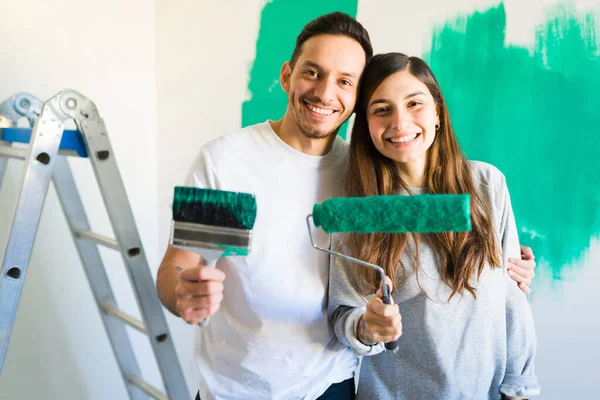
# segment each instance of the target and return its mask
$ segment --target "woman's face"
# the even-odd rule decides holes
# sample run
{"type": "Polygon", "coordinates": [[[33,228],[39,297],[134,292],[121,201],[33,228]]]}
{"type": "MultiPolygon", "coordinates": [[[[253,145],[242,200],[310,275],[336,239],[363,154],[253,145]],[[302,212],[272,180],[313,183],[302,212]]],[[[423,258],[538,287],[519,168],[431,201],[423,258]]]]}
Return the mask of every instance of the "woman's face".
{"type": "Polygon", "coordinates": [[[375,146],[382,155],[395,161],[402,169],[415,170],[418,174],[425,170],[427,151],[432,144],[436,134],[436,125],[440,123],[436,104],[426,85],[418,79],[405,70],[393,74],[386,78],[377,88],[369,100],[367,111],[367,118],[370,135],[375,146]]]}

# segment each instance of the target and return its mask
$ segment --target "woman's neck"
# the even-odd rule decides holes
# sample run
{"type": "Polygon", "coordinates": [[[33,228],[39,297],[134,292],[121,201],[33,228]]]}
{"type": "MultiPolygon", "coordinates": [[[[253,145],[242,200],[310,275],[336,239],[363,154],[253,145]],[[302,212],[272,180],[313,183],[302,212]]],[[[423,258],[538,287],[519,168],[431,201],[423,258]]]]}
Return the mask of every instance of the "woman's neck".
{"type": "Polygon", "coordinates": [[[423,187],[425,184],[425,168],[426,164],[425,159],[421,160],[417,160],[403,163],[397,162],[399,172],[402,179],[408,186],[413,187],[423,187]]]}

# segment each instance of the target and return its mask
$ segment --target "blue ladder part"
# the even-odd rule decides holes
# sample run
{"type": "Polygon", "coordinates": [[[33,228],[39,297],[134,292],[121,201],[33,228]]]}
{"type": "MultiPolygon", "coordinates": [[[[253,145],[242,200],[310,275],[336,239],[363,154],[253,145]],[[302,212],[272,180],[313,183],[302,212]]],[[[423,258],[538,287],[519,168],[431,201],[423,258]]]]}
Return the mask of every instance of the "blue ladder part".
{"type": "MultiPolygon", "coordinates": [[[[59,149],[75,151],[79,157],[88,158],[88,153],[82,134],[77,130],[64,130],[59,149]]],[[[0,128],[0,140],[8,142],[24,143],[27,144],[30,142],[32,132],[32,128],[0,128]]]]}

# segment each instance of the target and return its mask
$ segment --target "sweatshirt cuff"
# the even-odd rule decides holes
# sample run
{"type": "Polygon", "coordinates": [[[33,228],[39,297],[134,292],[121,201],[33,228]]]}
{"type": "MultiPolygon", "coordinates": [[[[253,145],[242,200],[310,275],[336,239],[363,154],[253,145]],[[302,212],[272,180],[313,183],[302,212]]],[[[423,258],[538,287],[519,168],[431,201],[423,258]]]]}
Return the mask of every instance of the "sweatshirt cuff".
{"type": "Polygon", "coordinates": [[[500,392],[507,396],[514,397],[531,396],[540,395],[540,388],[537,381],[537,377],[534,375],[527,375],[505,374],[504,379],[500,387],[500,392]]]}
{"type": "Polygon", "coordinates": [[[357,337],[358,326],[361,316],[363,316],[366,311],[366,307],[361,307],[353,310],[351,312],[348,316],[344,328],[346,337],[350,345],[355,352],[360,355],[371,356],[381,353],[384,349],[384,343],[377,343],[371,346],[363,344],[357,337]]]}

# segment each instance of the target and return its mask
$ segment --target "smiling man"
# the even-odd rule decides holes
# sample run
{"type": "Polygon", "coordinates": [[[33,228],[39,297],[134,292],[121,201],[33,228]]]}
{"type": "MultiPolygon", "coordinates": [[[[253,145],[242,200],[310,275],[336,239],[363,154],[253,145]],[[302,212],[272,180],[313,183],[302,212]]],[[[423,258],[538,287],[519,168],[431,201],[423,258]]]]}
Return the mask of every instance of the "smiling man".
{"type": "MultiPolygon", "coordinates": [[[[314,149],[307,154],[324,155],[329,149],[339,128],[352,114],[356,99],[358,83],[366,60],[365,51],[359,42],[348,36],[329,34],[321,34],[310,38],[293,52],[291,61],[284,63],[281,72],[281,85],[288,94],[288,109],[283,119],[274,123],[273,128],[281,139],[292,145],[300,139],[314,149]],[[311,139],[324,139],[319,142],[311,139]]],[[[303,148],[295,148],[301,152],[303,148]]]]}
{"type": "MultiPolygon", "coordinates": [[[[351,399],[355,395],[353,376],[358,362],[351,350],[339,343],[329,325],[326,312],[329,265],[328,255],[312,250],[305,221],[314,204],[335,196],[342,196],[348,146],[337,134],[338,128],[353,114],[361,72],[373,54],[367,31],[354,18],[342,13],[332,13],[310,22],[299,35],[291,60],[281,67],[280,83],[288,96],[288,107],[283,118],[254,125],[223,136],[203,146],[188,174],[186,185],[255,194],[257,204],[257,216],[253,231],[251,254],[247,257],[227,257],[219,260],[216,269],[203,268],[199,255],[169,247],[158,273],[157,286],[160,299],[170,311],[193,325],[212,314],[207,328],[196,328],[195,358],[199,376],[199,396],[202,400],[217,399],[351,399]],[[177,273],[177,265],[184,269],[177,273]]],[[[321,246],[329,246],[327,234],[315,231],[316,239],[321,246]]]]}
{"type": "MultiPolygon", "coordinates": [[[[343,196],[348,146],[337,134],[338,128],[353,114],[360,77],[373,52],[367,31],[353,18],[340,12],[320,16],[306,25],[298,37],[291,59],[282,66],[280,74],[281,86],[288,95],[288,107],[283,118],[250,126],[223,136],[205,145],[200,151],[187,177],[185,185],[255,194],[257,202],[257,216],[253,231],[251,254],[246,257],[226,257],[219,260],[216,269],[205,268],[198,254],[169,247],[158,272],[157,289],[162,303],[174,314],[193,325],[212,315],[207,328],[196,328],[194,357],[199,374],[199,397],[203,399],[354,399],[354,373],[359,362],[351,350],[338,342],[327,320],[327,296],[329,269],[329,256],[311,247],[305,220],[314,205],[328,198],[343,196]]],[[[313,232],[317,245],[329,247],[329,237],[320,229],[313,232]]]]}

